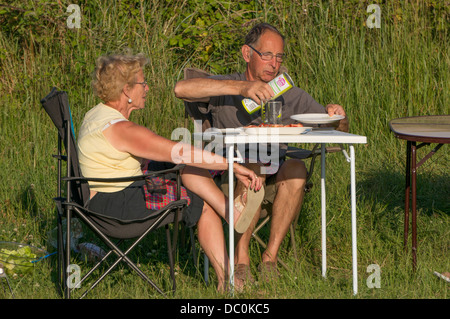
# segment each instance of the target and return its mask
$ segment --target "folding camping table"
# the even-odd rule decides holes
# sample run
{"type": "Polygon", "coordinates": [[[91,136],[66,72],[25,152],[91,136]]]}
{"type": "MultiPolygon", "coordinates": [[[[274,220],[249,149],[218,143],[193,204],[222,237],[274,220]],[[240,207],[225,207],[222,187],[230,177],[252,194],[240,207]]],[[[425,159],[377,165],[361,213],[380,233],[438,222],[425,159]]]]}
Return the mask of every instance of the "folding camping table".
{"type": "MultiPolygon", "coordinates": [[[[363,144],[367,143],[367,137],[328,129],[314,129],[306,133],[293,135],[281,134],[257,134],[251,135],[243,133],[235,134],[218,134],[207,132],[202,134],[203,140],[218,143],[223,143],[227,150],[227,159],[229,166],[229,220],[234,220],[234,189],[233,166],[233,162],[242,162],[242,156],[235,156],[235,145],[239,151],[239,145],[258,143],[256,144],[291,143],[302,143],[321,144],[321,231],[322,235],[321,239],[322,249],[322,276],[326,278],[326,191],[325,178],[326,174],[325,163],[325,147],[326,143],[340,144],[349,144],[350,155],[344,150],[345,157],[350,164],[351,194],[351,213],[352,235],[352,255],[353,277],[353,291],[356,295],[358,290],[357,275],[357,243],[356,220],[356,213],[355,162],[356,158],[353,144],[363,144]]],[[[229,223],[229,247],[230,269],[230,281],[231,287],[234,287],[234,234],[233,223],[229,223]]]]}

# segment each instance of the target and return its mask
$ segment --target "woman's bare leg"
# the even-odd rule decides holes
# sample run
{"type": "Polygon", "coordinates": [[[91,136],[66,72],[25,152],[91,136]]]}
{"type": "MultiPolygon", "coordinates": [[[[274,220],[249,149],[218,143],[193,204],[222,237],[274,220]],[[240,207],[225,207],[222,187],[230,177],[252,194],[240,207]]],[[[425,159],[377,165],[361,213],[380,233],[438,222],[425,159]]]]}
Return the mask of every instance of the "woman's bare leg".
{"type": "Polygon", "coordinates": [[[223,229],[222,220],[209,205],[205,201],[202,214],[197,224],[199,242],[216,273],[218,280],[217,289],[220,291],[225,291],[228,277],[228,258],[223,229]]]}
{"type": "MultiPolygon", "coordinates": [[[[228,199],[220,189],[216,185],[208,171],[204,169],[187,166],[183,169],[182,180],[184,186],[196,194],[211,206],[217,214],[229,222],[228,215],[228,199]]],[[[234,213],[234,220],[236,221],[239,216],[239,212],[234,213]]]]}
{"type": "MultiPolygon", "coordinates": [[[[218,288],[219,291],[225,291],[227,282],[228,272],[228,257],[225,242],[222,222],[221,218],[224,218],[228,223],[228,199],[215,183],[207,170],[186,166],[183,171],[182,176],[183,185],[195,193],[204,200],[204,209],[201,217],[197,225],[198,229],[198,235],[200,244],[207,255],[219,279],[218,288]],[[223,265],[227,265],[226,270],[223,265]]],[[[235,279],[235,288],[240,289],[244,283],[235,279]]],[[[239,210],[235,208],[234,221],[241,215],[239,210]]]]}

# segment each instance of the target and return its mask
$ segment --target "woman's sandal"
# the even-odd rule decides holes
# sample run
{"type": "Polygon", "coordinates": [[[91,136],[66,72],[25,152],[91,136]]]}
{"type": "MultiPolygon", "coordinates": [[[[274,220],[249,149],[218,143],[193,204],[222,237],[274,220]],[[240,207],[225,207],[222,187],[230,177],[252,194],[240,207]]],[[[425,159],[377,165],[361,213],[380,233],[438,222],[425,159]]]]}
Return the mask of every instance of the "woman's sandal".
{"type": "Polygon", "coordinates": [[[264,188],[262,187],[259,191],[255,191],[249,188],[240,196],[236,197],[235,202],[235,209],[239,210],[241,213],[239,217],[235,223],[234,228],[237,233],[244,233],[248,228],[263,200],[264,196],[264,188]],[[246,201],[241,199],[246,195],[246,201]]]}

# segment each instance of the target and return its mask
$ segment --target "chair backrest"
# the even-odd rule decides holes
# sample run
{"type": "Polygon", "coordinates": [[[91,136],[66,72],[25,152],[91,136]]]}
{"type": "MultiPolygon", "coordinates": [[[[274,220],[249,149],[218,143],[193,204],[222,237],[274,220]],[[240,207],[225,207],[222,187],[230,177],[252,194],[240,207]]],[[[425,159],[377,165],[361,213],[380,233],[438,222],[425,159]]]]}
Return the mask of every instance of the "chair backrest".
{"type": "MultiPolygon", "coordinates": [[[[195,126],[198,122],[196,121],[201,121],[202,124],[201,127],[195,127],[195,131],[202,131],[202,132],[211,127],[211,118],[210,114],[202,113],[199,106],[207,101],[192,102],[188,102],[184,101],[185,109],[185,119],[186,121],[185,125],[187,128],[187,121],[190,116],[194,121],[195,126]]],[[[210,76],[211,74],[205,71],[195,68],[186,68],[184,71],[184,79],[200,78],[204,78],[210,76]]]]}
{"type": "MultiPolygon", "coordinates": [[[[82,176],[79,164],[76,146],[76,142],[71,113],[67,92],[63,91],[59,91],[55,88],[52,88],[51,92],[41,100],[41,104],[58,130],[58,151],[59,161],[62,157],[61,143],[63,144],[66,152],[67,170],[67,177],[78,177],[82,176]]],[[[84,206],[89,197],[89,187],[87,183],[73,182],[71,184],[71,199],[84,206]]],[[[58,176],[59,180],[62,176],[58,176]]]]}

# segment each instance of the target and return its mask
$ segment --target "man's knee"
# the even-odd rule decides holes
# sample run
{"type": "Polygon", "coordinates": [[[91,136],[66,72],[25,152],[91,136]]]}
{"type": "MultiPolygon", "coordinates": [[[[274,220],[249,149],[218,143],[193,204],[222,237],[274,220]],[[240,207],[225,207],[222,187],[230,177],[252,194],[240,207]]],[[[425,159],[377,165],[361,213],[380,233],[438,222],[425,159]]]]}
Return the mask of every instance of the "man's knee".
{"type": "Polygon", "coordinates": [[[304,183],[306,179],[307,175],[307,169],[305,164],[303,161],[296,159],[289,159],[282,164],[277,175],[277,182],[285,181],[289,182],[298,183],[304,183]]]}
{"type": "Polygon", "coordinates": [[[244,166],[253,171],[261,178],[264,183],[267,175],[261,173],[261,168],[262,164],[260,163],[245,163],[244,166]]]}

